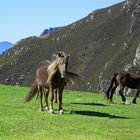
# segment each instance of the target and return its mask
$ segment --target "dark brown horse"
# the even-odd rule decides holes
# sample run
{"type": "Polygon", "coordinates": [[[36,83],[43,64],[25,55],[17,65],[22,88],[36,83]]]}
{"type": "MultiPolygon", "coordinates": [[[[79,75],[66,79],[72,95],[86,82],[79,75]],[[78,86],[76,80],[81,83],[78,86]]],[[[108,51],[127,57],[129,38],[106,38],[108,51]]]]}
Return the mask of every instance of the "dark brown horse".
{"type": "Polygon", "coordinates": [[[46,106],[45,104],[45,109],[51,113],[53,113],[53,107],[54,93],[57,92],[58,92],[59,98],[59,110],[60,114],[63,114],[62,103],[62,95],[64,88],[67,83],[71,83],[74,84],[79,81],[80,76],[74,73],[70,72],[67,71],[69,55],[68,55],[63,52],[59,52],[59,53],[52,62],[46,60],[40,63],[38,68],[36,72],[36,79],[31,88],[29,92],[25,98],[25,102],[27,102],[31,100],[36,94],[37,90],[40,98],[40,105],[39,110],[42,111],[43,111],[43,107],[42,100],[43,95],[42,91],[44,87],[46,90],[45,96],[45,100],[46,106]],[[50,105],[50,109],[48,106],[48,96],[50,89],[51,90],[50,105]]]}
{"type": "Polygon", "coordinates": [[[132,103],[135,103],[136,105],[136,100],[139,95],[140,89],[140,73],[129,72],[123,71],[119,71],[121,72],[115,73],[113,74],[110,85],[106,93],[107,101],[108,99],[110,103],[113,103],[113,94],[118,86],[118,91],[122,98],[122,100],[125,104],[129,104],[126,99],[124,95],[123,96],[123,91],[125,87],[127,87],[133,89],[137,89],[137,92],[135,96],[132,101],[132,103]]]}

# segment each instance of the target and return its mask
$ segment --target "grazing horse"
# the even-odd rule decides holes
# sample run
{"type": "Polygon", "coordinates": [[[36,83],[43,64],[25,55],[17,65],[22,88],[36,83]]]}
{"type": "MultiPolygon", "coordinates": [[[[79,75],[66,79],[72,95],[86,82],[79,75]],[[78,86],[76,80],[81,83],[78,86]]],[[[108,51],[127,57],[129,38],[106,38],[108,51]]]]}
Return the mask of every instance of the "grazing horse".
{"type": "Polygon", "coordinates": [[[137,89],[137,92],[135,96],[132,101],[132,103],[135,103],[136,105],[136,100],[139,95],[140,89],[140,75],[139,73],[129,72],[123,71],[119,71],[121,72],[115,73],[113,74],[110,85],[106,93],[107,100],[109,100],[111,104],[112,102],[113,104],[113,94],[118,86],[118,91],[122,98],[122,100],[125,104],[129,104],[126,99],[124,95],[123,96],[123,91],[125,87],[127,87],[133,89],[137,89]]]}
{"type": "Polygon", "coordinates": [[[53,113],[53,106],[54,94],[57,94],[58,92],[59,98],[59,113],[62,114],[63,114],[62,103],[62,95],[64,88],[68,82],[69,83],[75,84],[80,80],[80,76],[78,74],[71,72],[68,71],[67,72],[69,55],[68,55],[63,52],[59,52],[59,53],[52,62],[46,60],[40,63],[38,68],[36,71],[36,79],[31,88],[28,94],[26,95],[25,99],[25,103],[29,101],[35,96],[37,91],[38,91],[38,93],[37,98],[39,95],[40,99],[40,105],[39,110],[42,111],[43,111],[43,107],[42,100],[43,95],[42,91],[44,87],[46,89],[45,98],[45,104],[46,102],[45,109],[50,112],[48,113],[53,113]],[[50,89],[51,90],[50,105],[50,109],[48,106],[48,96],[50,89]]]}

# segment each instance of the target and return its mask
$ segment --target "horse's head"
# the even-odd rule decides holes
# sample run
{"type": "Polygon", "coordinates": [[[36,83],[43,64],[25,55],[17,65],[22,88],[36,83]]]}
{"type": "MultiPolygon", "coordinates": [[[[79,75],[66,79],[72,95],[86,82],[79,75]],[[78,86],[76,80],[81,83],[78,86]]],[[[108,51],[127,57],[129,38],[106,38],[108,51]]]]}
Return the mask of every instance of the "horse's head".
{"type": "Polygon", "coordinates": [[[58,63],[57,67],[60,73],[61,77],[61,78],[65,78],[68,66],[68,62],[70,55],[68,55],[63,52],[59,52],[59,53],[56,59],[57,59],[57,63],[58,63]]]}
{"type": "Polygon", "coordinates": [[[65,78],[66,76],[68,64],[69,55],[67,55],[63,52],[59,52],[55,57],[53,61],[48,68],[47,72],[48,70],[48,77],[47,82],[48,84],[51,83],[51,79],[52,80],[54,76],[58,76],[62,78],[65,78]]]}
{"type": "Polygon", "coordinates": [[[52,83],[52,79],[55,79],[60,78],[60,77],[65,79],[65,82],[73,84],[76,84],[79,80],[80,82],[80,76],[78,74],[71,72],[67,71],[69,59],[70,55],[68,55],[63,52],[60,52],[56,55],[55,56],[53,61],[49,66],[47,71],[48,73],[48,78],[46,82],[46,83],[48,86],[52,83]]]}

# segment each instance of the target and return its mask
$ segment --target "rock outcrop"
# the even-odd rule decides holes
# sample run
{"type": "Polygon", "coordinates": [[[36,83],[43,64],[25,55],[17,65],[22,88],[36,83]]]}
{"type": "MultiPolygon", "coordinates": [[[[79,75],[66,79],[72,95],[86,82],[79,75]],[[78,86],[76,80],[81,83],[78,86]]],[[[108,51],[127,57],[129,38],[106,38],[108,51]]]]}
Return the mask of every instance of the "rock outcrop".
{"type": "Polygon", "coordinates": [[[41,36],[44,35],[49,35],[54,32],[56,32],[63,28],[64,27],[53,27],[55,28],[50,27],[49,29],[45,29],[41,34],[41,36]]]}
{"type": "Polygon", "coordinates": [[[124,5],[125,6],[123,6],[127,13],[131,14],[131,18],[132,22],[130,28],[130,33],[137,33],[140,31],[138,30],[140,27],[140,0],[127,0],[124,5]]]}

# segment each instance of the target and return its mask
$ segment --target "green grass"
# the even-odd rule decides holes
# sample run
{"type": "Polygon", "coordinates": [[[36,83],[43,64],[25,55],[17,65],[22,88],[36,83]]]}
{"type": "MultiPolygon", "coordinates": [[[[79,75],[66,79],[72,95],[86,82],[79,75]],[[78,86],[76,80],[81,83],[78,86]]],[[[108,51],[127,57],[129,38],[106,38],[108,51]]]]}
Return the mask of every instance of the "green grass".
{"type": "MultiPolygon", "coordinates": [[[[39,102],[34,100],[28,104],[24,104],[23,101],[24,97],[27,93],[29,89],[21,87],[15,87],[0,85],[0,140],[46,140],[65,140],[63,139],[70,140],[135,140],[140,138],[140,103],[138,98],[138,105],[125,105],[121,104],[121,100],[120,97],[115,97],[114,100],[118,104],[111,105],[107,104],[102,95],[82,92],[68,91],[64,91],[63,102],[63,107],[65,111],[65,115],[59,115],[57,110],[58,106],[56,103],[54,107],[55,114],[51,115],[46,112],[38,112],[39,102]]],[[[132,98],[128,98],[129,101],[132,98]]]]}

